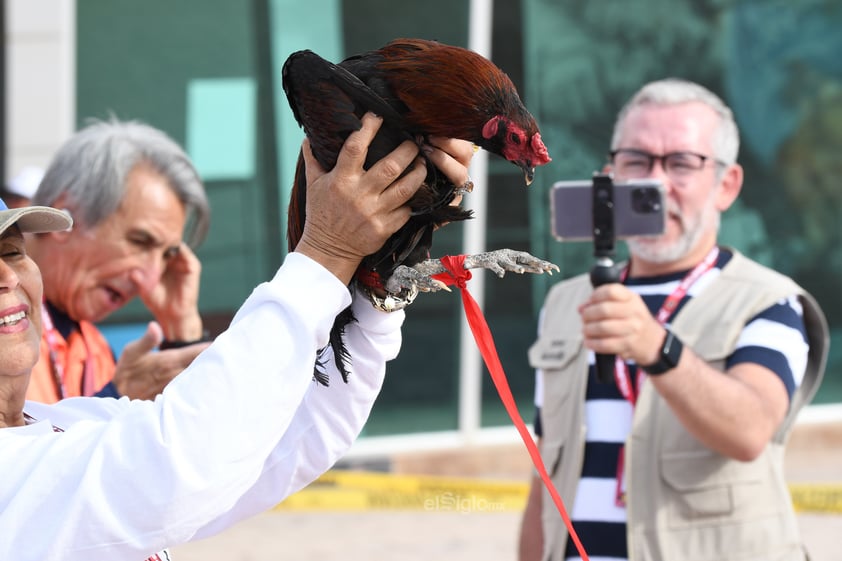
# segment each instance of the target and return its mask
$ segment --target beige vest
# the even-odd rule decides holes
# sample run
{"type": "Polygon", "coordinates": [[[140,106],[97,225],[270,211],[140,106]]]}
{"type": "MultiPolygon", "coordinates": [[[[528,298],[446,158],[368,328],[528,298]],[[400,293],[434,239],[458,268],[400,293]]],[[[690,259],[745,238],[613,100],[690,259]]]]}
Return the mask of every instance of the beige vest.
{"type": "MultiPolygon", "coordinates": [[[[814,299],[791,280],[748,259],[732,249],[734,255],[718,277],[703,292],[689,301],[670,325],[686,346],[713,366],[721,369],[725,358],[732,352],[746,321],[786,296],[797,294],[802,301],[810,348],[804,381],[793,396],[787,417],[761,456],[751,462],[739,462],[713,452],[689,434],[651,384],[644,384],[636,405],[631,434],[626,442],[627,534],[630,561],[739,561],[804,560],[805,556],[783,473],[784,445],[798,411],[811,400],[820,383],[826,362],[829,337],[825,318],[814,299]]],[[[592,291],[587,274],[558,284],[547,295],[541,335],[529,350],[530,365],[544,371],[544,401],[542,409],[542,457],[554,483],[568,509],[573,505],[582,465],[585,439],[584,404],[587,379],[587,354],[582,344],[581,323],[576,309],[592,291]]],[[[547,491],[543,496],[544,560],[562,560],[568,532],[547,491]]]]}

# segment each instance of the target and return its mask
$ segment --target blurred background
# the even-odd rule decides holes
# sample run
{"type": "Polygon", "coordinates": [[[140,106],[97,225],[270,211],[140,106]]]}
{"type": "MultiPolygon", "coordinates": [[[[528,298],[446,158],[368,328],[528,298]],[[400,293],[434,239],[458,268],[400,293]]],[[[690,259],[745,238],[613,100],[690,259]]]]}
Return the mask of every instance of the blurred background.
{"type": "MultiPolygon", "coordinates": [[[[7,181],[28,166],[44,167],[59,144],[89,119],[137,119],[162,129],[187,148],[206,184],[213,212],[210,236],[197,252],[203,263],[201,310],[213,333],[221,331],[254,286],[270,277],[285,256],[285,212],[301,135],[281,89],[280,70],[290,52],[308,48],[333,61],[380,46],[395,37],[421,37],[478,49],[508,73],[539,123],[553,162],[537,171],[535,182],[527,190],[517,168],[493,156],[487,163],[487,179],[475,177],[482,190],[467,197],[465,205],[483,210],[479,233],[465,231],[474,226],[452,225],[438,232],[433,255],[463,253],[469,236],[486,248],[519,248],[559,264],[562,275],[475,278],[469,286],[482,304],[523,418],[532,421],[533,374],[526,361],[543,295],[553,282],[591,269],[592,249],[589,243],[557,243],[549,234],[549,191],[554,180],[588,178],[605,163],[614,119],[622,103],[645,81],[671,76],[694,79],[720,94],[734,110],[743,137],[739,160],[746,169],[746,183],[740,201],[723,217],[722,241],[791,276],[816,296],[830,321],[833,337],[829,367],[815,404],[842,404],[842,332],[842,58],[842,3],[831,0],[602,0],[598,2],[543,0],[393,2],[388,0],[5,0],[0,22],[4,33],[0,72],[0,172],[7,181]]],[[[401,356],[390,364],[385,386],[357,449],[516,439],[464,326],[459,294],[423,294],[409,310],[401,356]]],[[[118,349],[149,317],[137,303],[110,317],[107,332],[118,349]]]]}

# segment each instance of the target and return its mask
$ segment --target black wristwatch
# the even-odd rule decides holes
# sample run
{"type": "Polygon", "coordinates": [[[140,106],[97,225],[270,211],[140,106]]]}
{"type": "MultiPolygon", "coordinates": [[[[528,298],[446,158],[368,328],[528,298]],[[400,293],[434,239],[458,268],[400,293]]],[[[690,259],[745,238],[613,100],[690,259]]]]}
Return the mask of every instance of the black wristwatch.
{"type": "Polygon", "coordinates": [[[659,352],[659,357],[657,361],[650,365],[641,365],[639,366],[650,375],[661,375],[671,370],[677,366],[683,349],[683,343],[667,327],[666,332],[666,336],[659,352]]]}
{"type": "Polygon", "coordinates": [[[213,341],[208,330],[204,329],[200,339],[190,341],[182,340],[174,340],[164,339],[159,346],[159,350],[177,349],[196,344],[213,341]]]}

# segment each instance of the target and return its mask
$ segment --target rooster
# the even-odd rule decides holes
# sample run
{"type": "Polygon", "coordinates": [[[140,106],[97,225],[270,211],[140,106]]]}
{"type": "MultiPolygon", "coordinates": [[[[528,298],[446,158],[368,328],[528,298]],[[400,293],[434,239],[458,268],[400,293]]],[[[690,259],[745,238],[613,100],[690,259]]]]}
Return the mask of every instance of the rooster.
{"type": "MultiPolygon", "coordinates": [[[[361,127],[361,116],[370,110],[384,119],[367,152],[366,170],[408,138],[422,145],[432,136],[463,139],[506,159],[522,169],[527,186],[532,182],[535,167],[551,161],[534,118],[526,109],[509,77],[489,60],[468,49],[420,39],[397,39],[379,49],[350,57],[336,65],[305,49],[289,55],[282,70],[283,87],[294,116],[308,137],[314,157],[324,169],[333,169],[346,137],[361,127]]],[[[471,211],[451,205],[455,197],[471,190],[472,184],[456,186],[428,161],[426,181],[409,202],[413,216],[379,251],[364,258],[354,280],[369,291],[386,289],[392,296],[413,298],[418,289],[435,290],[441,287],[428,274],[444,270],[434,265],[419,266],[429,259],[433,231],[444,224],[471,218],[471,211]]],[[[501,277],[505,270],[545,272],[557,267],[525,253],[502,250],[476,256],[465,264],[466,268],[480,266],[492,269],[501,277]]],[[[303,157],[299,156],[288,213],[288,247],[293,251],[301,236],[305,219],[306,185],[303,157]]],[[[344,327],[353,320],[349,308],[337,317],[329,340],[338,370],[347,383],[347,352],[342,342],[344,327]]],[[[322,384],[329,382],[318,360],[314,377],[322,384]]]]}

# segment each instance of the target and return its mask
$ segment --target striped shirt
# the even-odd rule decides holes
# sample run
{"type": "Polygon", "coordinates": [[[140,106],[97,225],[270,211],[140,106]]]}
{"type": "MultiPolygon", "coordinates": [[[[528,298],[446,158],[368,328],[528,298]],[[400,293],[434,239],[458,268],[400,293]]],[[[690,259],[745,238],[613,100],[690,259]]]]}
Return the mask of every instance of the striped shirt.
{"type": "MultiPolygon", "coordinates": [[[[621,561],[627,559],[626,529],[626,510],[616,502],[618,486],[618,455],[631,429],[633,409],[614,384],[603,384],[596,380],[593,352],[589,356],[589,369],[585,408],[585,420],[587,428],[583,469],[570,515],[575,529],[592,561],[621,561]]],[[[796,296],[792,295],[763,311],[748,322],[741,333],[734,351],[726,360],[725,369],[746,362],[759,364],[776,373],[782,380],[790,396],[801,383],[807,364],[808,345],[801,304],[796,296]]],[[[663,276],[627,279],[625,285],[641,296],[652,314],[656,315],[665,299],[673,292],[687,273],[687,271],[663,276]]],[[[678,305],[673,315],[677,314],[690,299],[705,289],[719,274],[733,254],[722,249],[714,266],[695,282],[678,305]]],[[[543,390],[540,370],[536,377],[536,434],[541,435],[540,408],[543,402],[543,390]]],[[[572,541],[567,540],[566,559],[581,560],[572,541]]],[[[636,380],[637,366],[629,362],[630,379],[636,380]]]]}

